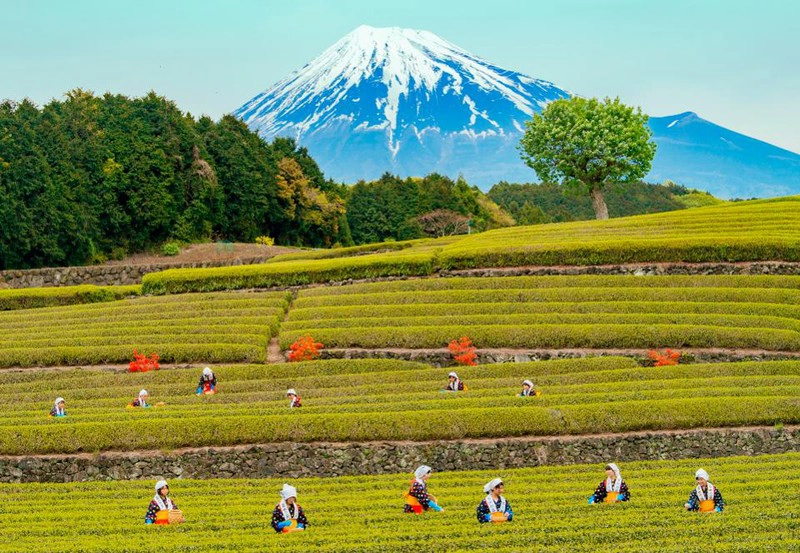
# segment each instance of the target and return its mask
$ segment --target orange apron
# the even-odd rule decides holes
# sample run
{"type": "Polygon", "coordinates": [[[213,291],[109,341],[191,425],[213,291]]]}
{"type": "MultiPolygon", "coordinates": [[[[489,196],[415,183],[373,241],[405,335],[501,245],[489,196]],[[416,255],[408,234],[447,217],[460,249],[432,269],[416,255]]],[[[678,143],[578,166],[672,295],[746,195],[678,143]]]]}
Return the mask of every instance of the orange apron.
{"type": "Polygon", "coordinates": [[[303,531],[303,528],[299,528],[298,525],[297,519],[290,519],[291,523],[288,527],[284,527],[281,532],[284,533],[290,533],[294,532],[303,531]]]}
{"type": "MultiPolygon", "coordinates": [[[[410,506],[412,510],[415,514],[421,514],[424,510],[418,499],[409,493],[411,492],[405,492],[403,495],[406,505],[410,506]]],[[[437,502],[435,496],[429,495],[429,500],[435,503],[437,502]]]]}

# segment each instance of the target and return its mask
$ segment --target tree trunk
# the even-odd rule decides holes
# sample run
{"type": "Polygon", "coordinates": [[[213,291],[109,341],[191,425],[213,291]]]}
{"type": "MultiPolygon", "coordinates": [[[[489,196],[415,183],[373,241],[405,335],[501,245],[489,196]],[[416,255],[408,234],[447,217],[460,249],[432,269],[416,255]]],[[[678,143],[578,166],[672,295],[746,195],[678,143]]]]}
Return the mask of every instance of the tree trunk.
{"type": "Polygon", "coordinates": [[[595,211],[596,219],[601,220],[605,220],[609,218],[607,205],[606,205],[603,194],[601,189],[593,187],[590,191],[591,198],[594,211],[595,211]]]}

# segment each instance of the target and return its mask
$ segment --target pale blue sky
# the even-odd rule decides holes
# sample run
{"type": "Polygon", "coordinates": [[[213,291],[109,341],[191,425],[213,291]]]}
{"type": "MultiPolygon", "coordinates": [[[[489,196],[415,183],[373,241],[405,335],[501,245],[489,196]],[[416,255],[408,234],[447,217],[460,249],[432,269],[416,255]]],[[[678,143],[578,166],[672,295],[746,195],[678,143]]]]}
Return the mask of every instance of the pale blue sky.
{"type": "Polygon", "coordinates": [[[30,98],[41,104],[75,87],[137,95],[152,89],[176,101],[183,110],[220,117],[309,61],[357,25],[397,26],[428,30],[501,66],[549,81],[584,96],[617,96],[657,116],[691,110],[719,124],[800,153],[800,2],[793,0],[493,0],[279,0],[0,0],[0,98],[30,98]]]}

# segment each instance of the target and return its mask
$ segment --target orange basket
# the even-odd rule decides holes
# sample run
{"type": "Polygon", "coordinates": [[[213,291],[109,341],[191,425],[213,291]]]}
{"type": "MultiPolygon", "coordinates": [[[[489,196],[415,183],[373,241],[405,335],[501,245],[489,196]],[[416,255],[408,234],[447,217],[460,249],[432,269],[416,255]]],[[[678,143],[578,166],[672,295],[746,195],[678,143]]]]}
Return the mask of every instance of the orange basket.
{"type": "Polygon", "coordinates": [[[491,513],[490,521],[493,523],[502,523],[507,521],[507,516],[505,513],[497,512],[493,512],[495,513],[491,513]]]}
{"type": "Polygon", "coordinates": [[[607,494],[603,501],[605,503],[613,503],[617,502],[617,500],[619,493],[617,492],[607,492],[607,494]]]}
{"type": "Polygon", "coordinates": [[[166,525],[170,523],[169,516],[169,511],[165,510],[160,510],[156,513],[155,524],[160,525],[166,525]]]}
{"type": "Polygon", "coordinates": [[[708,499],[706,500],[700,501],[699,508],[699,512],[713,512],[715,508],[714,499],[708,499]]]}

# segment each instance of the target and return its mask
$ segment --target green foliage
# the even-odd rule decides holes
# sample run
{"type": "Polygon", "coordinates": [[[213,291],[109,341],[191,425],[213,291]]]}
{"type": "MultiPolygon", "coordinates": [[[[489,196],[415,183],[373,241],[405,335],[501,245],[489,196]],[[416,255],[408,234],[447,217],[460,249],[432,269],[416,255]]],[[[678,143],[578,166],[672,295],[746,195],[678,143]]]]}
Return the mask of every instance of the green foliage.
{"type": "MultiPolygon", "coordinates": [[[[439,394],[449,369],[395,360],[323,360],[295,364],[215,366],[220,393],[208,399],[192,395],[199,371],[178,369],[139,374],[73,369],[54,372],[22,371],[0,373],[0,454],[15,454],[212,446],[290,441],[335,441],[420,440],[595,433],[617,431],[789,423],[800,421],[800,361],[699,364],[658,368],[641,367],[630,358],[605,357],[599,358],[462,367],[458,374],[469,386],[469,392],[450,397],[439,394]],[[123,408],[142,387],[166,406],[146,411],[134,411],[123,408]],[[69,418],[56,422],[45,416],[55,396],[67,397],[69,418]],[[304,398],[304,409],[288,413],[284,393],[289,386],[298,390],[304,398]],[[516,397],[522,380],[531,377],[544,395],[535,399],[516,397]],[[509,408],[518,416],[508,418],[509,408]]],[[[221,351],[213,361],[238,351],[246,361],[246,345],[209,346],[208,351],[221,351]]],[[[164,347],[174,357],[189,351],[187,346],[164,347]]]]}
{"type": "Polygon", "coordinates": [[[267,247],[270,247],[274,245],[274,239],[268,236],[264,235],[256,238],[255,242],[260,245],[267,247]]]}
{"type": "Polygon", "coordinates": [[[162,247],[162,254],[166,256],[177,256],[180,252],[180,247],[177,243],[173,242],[166,242],[162,247]]]}
{"type": "Polygon", "coordinates": [[[285,243],[319,246],[351,243],[343,211],[342,189],[326,180],[306,150],[283,138],[269,145],[231,115],[216,123],[206,117],[197,120],[181,112],[174,103],[153,93],[137,98],[109,94],[99,97],[78,88],[40,108],[29,102],[0,102],[0,269],[84,264],[119,257],[121,251],[133,253],[154,249],[170,238],[185,242],[208,241],[216,237],[249,242],[265,234],[283,239],[285,243]],[[292,215],[281,208],[278,165],[282,162],[294,164],[293,182],[304,184],[297,189],[304,208],[292,215]]]}
{"type": "Polygon", "coordinates": [[[390,276],[413,276],[430,275],[442,269],[466,269],[478,267],[507,267],[533,265],[590,265],[651,262],[723,262],[779,260],[800,261],[800,218],[800,196],[774,199],[731,203],[711,207],[602,221],[579,222],[499,229],[468,236],[373,244],[352,248],[303,252],[277,257],[264,264],[241,267],[202,269],[176,269],[146,275],[143,280],[145,292],[158,294],[273,286],[282,286],[390,276]],[[300,260],[317,260],[313,263],[304,263],[300,260]]]}
{"type": "Polygon", "coordinates": [[[687,208],[701,207],[724,204],[725,201],[717,198],[705,192],[695,191],[675,197],[677,201],[687,208]]]}
{"type": "Polygon", "coordinates": [[[65,305],[104,302],[121,299],[126,297],[139,295],[141,291],[141,285],[119,286],[107,286],[82,285],[76,286],[14,289],[0,290],[0,311],[10,310],[25,309],[58,305],[65,305]]]}
{"type": "MultiPolygon", "coordinates": [[[[486,195],[506,211],[521,225],[530,225],[555,222],[590,220],[595,218],[590,198],[584,195],[579,195],[556,184],[512,184],[502,182],[495,185],[486,195]]],[[[688,206],[681,201],[681,196],[676,195],[674,189],[665,185],[654,185],[637,181],[628,183],[620,183],[605,191],[605,198],[607,202],[610,218],[677,210],[688,206]]]]}
{"type": "Polygon", "coordinates": [[[647,125],[648,118],[639,108],[634,109],[621,103],[618,98],[612,100],[608,98],[602,101],[575,96],[550,102],[542,112],[526,123],[526,130],[520,143],[523,160],[534,169],[542,181],[567,185],[591,196],[597,219],[609,218],[602,190],[617,183],[640,180],[649,172],[656,147],[650,140],[652,133],[647,125]]]}
{"type": "Polygon", "coordinates": [[[498,266],[551,265],[588,265],[645,262],[725,262],[771,260],[800,261],[800,196],[733,203],[696,209],[599,221],[579,222],[499,229],[463,238],[442,248],[437,260],[440,266],[447,269],[498,266]]]}
{"type": "Polygon", "coordinates": [[[350,189],[347,202],[347,217],[353,241],[357,244],[385,241],[389,239],[406,240],[426,236],[419,220],[421,216],[439,210],[446,210],[472,220],[472,229],[478,231],[505,226],[513,225],[514,221],[476,187],[470,187],[461,177],[455,181],[435,173],[422,178],[408,178],[403,180],[386,172],[378,181],[367,182],[361,181],[350,189]]]}
{"type": "Polygon", "coordinates": [[[794,351],[800,348],[800,276],[601,276],[597,275],[482,278],[454,278],[385,282],[321,288],[300,291],[280,336],[283,349],[299,336],[310,334],[329,348],[442,348],[455,336],[468,335],[478,348],[700,348],[723,347],[794,351]]]}
{"type": "Polygon", "coordinates": [[[109,302],[113,294],[139,287],[113,287],[109,290],[86,286],[87,290],[73,290],[71,295],[44,294],[21,296],[25,306],[50,305],[77,299],[106,302],[29,310],[25,309],[0,313],[0,367],[25,367],[117,363],[129,361],[133,350],[159,353],[162,363],[238,361],[250,362],[264,361],[270,337],[277,334],[279,325],[288,306],[289,295],[285,293],[220,294],[174,296],[169,298],[139,298],[131,300],[109,302]]]}
{"type": "Polygon", "coordinates": [[[293,260],[266,264],[202,269],[172,269],[143,276],[143,289],[149,294],[171,294],[195,291],[231,290],[245,288],[262,288],[274,286],[290,286],[341,280],[398,275],[428,275],[434,270],[431,253],[417,253],[413,249],[402,251],[347,258],[322,259],[309,261],[293,260]]]}

